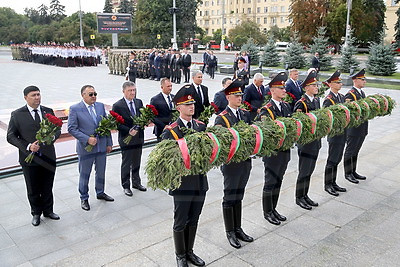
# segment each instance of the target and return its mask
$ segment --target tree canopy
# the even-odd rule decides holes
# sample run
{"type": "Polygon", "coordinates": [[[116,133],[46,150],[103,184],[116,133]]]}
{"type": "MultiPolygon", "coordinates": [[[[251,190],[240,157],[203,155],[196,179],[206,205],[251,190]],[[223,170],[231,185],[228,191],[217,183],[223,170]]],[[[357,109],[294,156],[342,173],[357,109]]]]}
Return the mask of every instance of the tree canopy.
{"type": "Polygon", "coordinates": [[[261,31],[258,24],[253,21],[249,20],[244,20],[234,28],[229,31],[229,39],[232,40],[236,47],[237,46],[241,46],[246,43],[248,39],[252,38],[253,39],[255,44],[259,45],[263,45],[266,43],[267,39],[266,35],[263,33],[261,31]]]}

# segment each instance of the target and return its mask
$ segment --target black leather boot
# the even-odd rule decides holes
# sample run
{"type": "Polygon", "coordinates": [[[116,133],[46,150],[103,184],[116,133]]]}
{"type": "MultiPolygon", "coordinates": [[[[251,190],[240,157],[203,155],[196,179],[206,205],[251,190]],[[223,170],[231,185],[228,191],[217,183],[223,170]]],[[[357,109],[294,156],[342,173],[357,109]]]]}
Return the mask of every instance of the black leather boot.
{"type": "Polygon", "coordinates": [[[361,175],[356,172],[357,162],[357,156],[353,156],[352,158],[352,162],[353,172],[352,172],[354,177],[359,180],[366,180],[366,176],[361,175]]]}
{"type": "Polygon", "coordinates": [[[344,163],[345,179],[353,183],[358,184],[359,182],[353,175],[353,169],[352,162],[352,158],[344,158],[344,163]]]}
{"type": "Polygon", "coordinates": [[[272,210],[276,219],[278,219],[280,221],[286,221],[287,219],[286,217],[278,213],[277,209],[276,211],[277,203],[279,198],[280,190],[280,186],[278,187],[273,189],[272,194],[272,200],[273,204],[272,206],[272,210]]]}
{"type": "Polygon", "coordinates": [[[240,242],[239,241],[236,236],[234,226],[234,212],[233,207],[223,207],[223,215],[225,227],[227,238],[231,246],[235,248],[240,248],[241,246],[240,242]]]}
{"type": "Polygon", "coordinates": [[[273,207],[272,192],[263,191],[262,202],[264,218],[269,222],[272,224],[276,225],[280,225],[281,223],[275,216],[273,211],[273,207]]]}
{"type": "Polygon", "coordinates": [[[346,188],[342,187],[341,188],[338,184],[337,186],[336,180],[337,176],[337,165],[333,167],[333,180],[332,185],[334,189],[338,192],[345,192],[347,191],[346,188]]]}
{"type": "Polygon", "coordinates": [[[325,168],[324,185],[324,190],[330,194],[334,196],[339,196],[339,195],[336,191],[333,186],[333,184],[334,176],[333,178],[334,173],[334,169],[335,168],[326,166],[325,168]]]}
{"type": "Polygon", "coordinates": [[[183,231],[174,231],[173,234],[175,249],[176,258],[177,264],[178,267],[188,267],[188,264],[186,259],[185,242],[185,232],[183,231]]]}
{"type": "Polygon", "coordinates": [[[305,182],[299,182],[299,180],[297,179],[295,192],[296,196],[296,198],[295,203],[299,206],[304,209],[311,210],[312,208],[306,201],[304,198],[305,194],[305,182]]]}
{"type": "Polygon", "coordinates": [[[196,234],[197,228],[197,226],[186,226],[185,230],[186,244],[186,257],[187,261],[191,262],[193,265],[198,266],[204,266],[205,264],[205,262],[193,252],[193,248],[196,234]]]}
{"type": "Polygon", "coordinates": [[[245,233],[241,227],[242,209],[242,202],[240,202],[233,206],[234,210],[234,226],[236,237],[241,240],[247,242],[253,242],[254,240],[253,238],[245,233]]]}

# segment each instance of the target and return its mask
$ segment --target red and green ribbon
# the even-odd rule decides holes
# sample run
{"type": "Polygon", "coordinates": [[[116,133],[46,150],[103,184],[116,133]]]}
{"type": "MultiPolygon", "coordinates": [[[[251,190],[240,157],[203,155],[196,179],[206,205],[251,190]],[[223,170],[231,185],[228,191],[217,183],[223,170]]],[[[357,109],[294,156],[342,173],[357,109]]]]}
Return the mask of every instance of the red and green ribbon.
{"type": "Polygon", "coordinates": [[[230,161],[237,151],[240,145],[240,136],[238,132],[233,128],[228,128],[228,129],[231,133],[233,137],[233,139],[231,143],[230,150],[228,154],[227,163],[230,161]]]}
{"type": "Polygon", "coordinates": [[[297,127],[296,136],[295,142],[297,142],[300,138],[302,133],[303,127],[303,125],[301,121],[296,119],[295,119],[297,127]]]}
{"type": "MultiPolygon", "coordinates": [[[[354,105],[355,105],[359,113],[360,115],[361,113],[361,107],[357,104],[359,103],[354,102],[350,102],[354,105]]],[[[360,118],[360,116],[356,116],[356,120],[359,120],[360,118]]]]}
{"type": "Polygon", "coordinates": [[[366,117],[368,120],[370,113],[370,107],[368,103],[364,101],[361,103],[366,107],[367,113],[366,117]]]}
{"type": "Polygon", "coordinates": [[[283,130],[283,135],[281,139],[279,140],[277,149],[278,149],[282,146],[287,134],[286,130],[286,126],[285,125],[282,121],[278,120],[275,120],[276,124],[282,128],[283,130]]]}
{"type": "Polygon", "coordinates": [[[369,98],[375,102],[378,106],[378,109],[381,110],[380,104],[378,100],[376,98],[370,97],[369,98]]]}
{"type": "Polygon", "coordinates": [[[384,96],[380,94],[377,95],[382,98],[384,101],[385,106],[384,111],[387,112],[389,108],[389,104],[388,99],[384,96]]]}
{"type": "Polygon", "coordinates": [[[346,124],[345,128],[350,122],[350,110],[345,106],[341,104],[338,104],[338,106],[344,109],[346,116],[346,124]]]}
{"type": "Polygon", "coordinates": [[[331,132],[332,128],[333,130],[334,120],[334,116],[331,110],[327,109],[329,110],[327,110],[328,116],[330,119],[330,126],[328,130],[328,133],[331,132]]]}
{"type": "Polygon", "coordinates": [[[312,126],[311,131],[312,134],[315,134],[317,125],[317,120],[318,120],[315,114],[311,113],[306,113],[306,114],[311,120],[312,121],[311,126],[312,126]]]}
{"type": "Polygon", "coordinates": [[[207,132],[207,134],[209,137],[213,142],[213,147],[211,155],[209,162],[211,164],[212,164],[218,159],[220,151],[220,143],[218,139],[214,133],[207,132]]]}
{"type": "Polygon", "coordinates": [[[263,133],[260,127],[256,125],[253,124],[252,127],[256,129],[256,142],[255,147],[253,152],[253,156],[254,155],[258,154],[262,146],[263,142],[263,133]]]}
{"type": "Polygon", "coordinates": [[[186,169],[190,169],[191,167],[190,157],[189,150],[187,144],[187,142],[185,138],[182,138],[177,140],[182,156],[186,169]]]}

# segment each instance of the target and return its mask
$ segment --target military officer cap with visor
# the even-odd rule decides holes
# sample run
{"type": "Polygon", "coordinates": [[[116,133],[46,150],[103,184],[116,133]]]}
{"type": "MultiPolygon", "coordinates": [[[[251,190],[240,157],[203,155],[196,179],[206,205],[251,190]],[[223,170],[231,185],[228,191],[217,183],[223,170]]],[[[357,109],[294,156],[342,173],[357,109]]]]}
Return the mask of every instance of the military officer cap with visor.
{"type": "Polygon", "coordinates": [[[341,72],[338,70],[337,70],[324,82],[327,83],[333,83],[331,82],[337,83],[341,83],[342,81],[341,77],[340,79],[341,72]]]}
{"type": "Polygon", "coordinates": [[[175,105],[179,105],[183,104],[184,105],[194,104],[196,102],[193,97],[192,94],[193,91],[191,90],[190,85],[185,85],[177,92],[172,100],[175,104],[175,105]]]}
{"type": "Polygon", "coordinates": [[[365,68],[364,68],[359,71],[350,76],[353,80],[356,79],[363,79],[367,78],[365,76],[365,68]]]}
{"type": "Polygon", "coordinates": [[[229,86],[222,90],[225,94],[226,95],[242,95],[244,94],[241,88],[243,86],[243,82],[242,79],[236,79],[232,81],[232,82],[229,86]]]}
{"type": "Polygon", "coordinates": [[[315,70],[312,70],[307,76],[301,85],[302,87],[303,88],[304,88],[309,85],[317,84],[318,80],[317,79],[317,74],[315,70]]]}
{"type": "Polygon", "coordinates": [[[285,83],[288,78],[288,76],[286,72],[279,72],[269,83],[269,87],[281,88],[281,89],[285,88],[285,83]]]}

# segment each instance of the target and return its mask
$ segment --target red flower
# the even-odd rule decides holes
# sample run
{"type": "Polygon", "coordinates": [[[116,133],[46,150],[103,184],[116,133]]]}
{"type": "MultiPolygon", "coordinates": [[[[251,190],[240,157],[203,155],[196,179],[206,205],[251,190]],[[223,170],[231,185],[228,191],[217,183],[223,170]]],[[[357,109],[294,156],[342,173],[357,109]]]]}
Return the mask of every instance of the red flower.
{"type": "Polygon", "coordinates": [[[271,95],[272,95],[270,91],[266,94],[271,95]]]}
{"type": "Polygon", "coordinates": [[[124,122],[125,122],[123,117],[119,115],[116,117],[116,121],[120,124],[124,124],[124,122]]]}
{"type": "Polygon", "coordinates": [[[47,118],[49,122],[57,126],[58,127],[62,127],[63,123],[62,120],[55,116],[49,113],[46,113],[45,117],[47,118]]]}
{"type": "Polygon", "coordinates": [[[154,107],[156,106],[150,105],[146,105],[146,109],[147,108],[151,109],[152,113],[156,116],[158,115],[158,110],[154,107]]]}
{"type": "Polygon", "coordinates": [[[219,109],[217,105],[213,102],[211,102],[210,105],[214,108],[214,112],[217,113],[218,113],[219,109]]]}
{"type": "Polygon", "coordinates": [[[118,118],[116,117],[121,116],[119,114],[111,110],[110,111],[110,115],[114,117],[114,118],[118,118]]]}
{"type": "Polygon", "coordinates": [[[243,101],[243,105],[244,103],[248,108],[248,110],[251,110],[251,104],[249,102],[245,101],[243,101]]]}
{"type": "Polygon", "coordinates": [[[292,93],[288,92],[287,93],[294,101],[295,99],[295,97],[292,93]]]}

